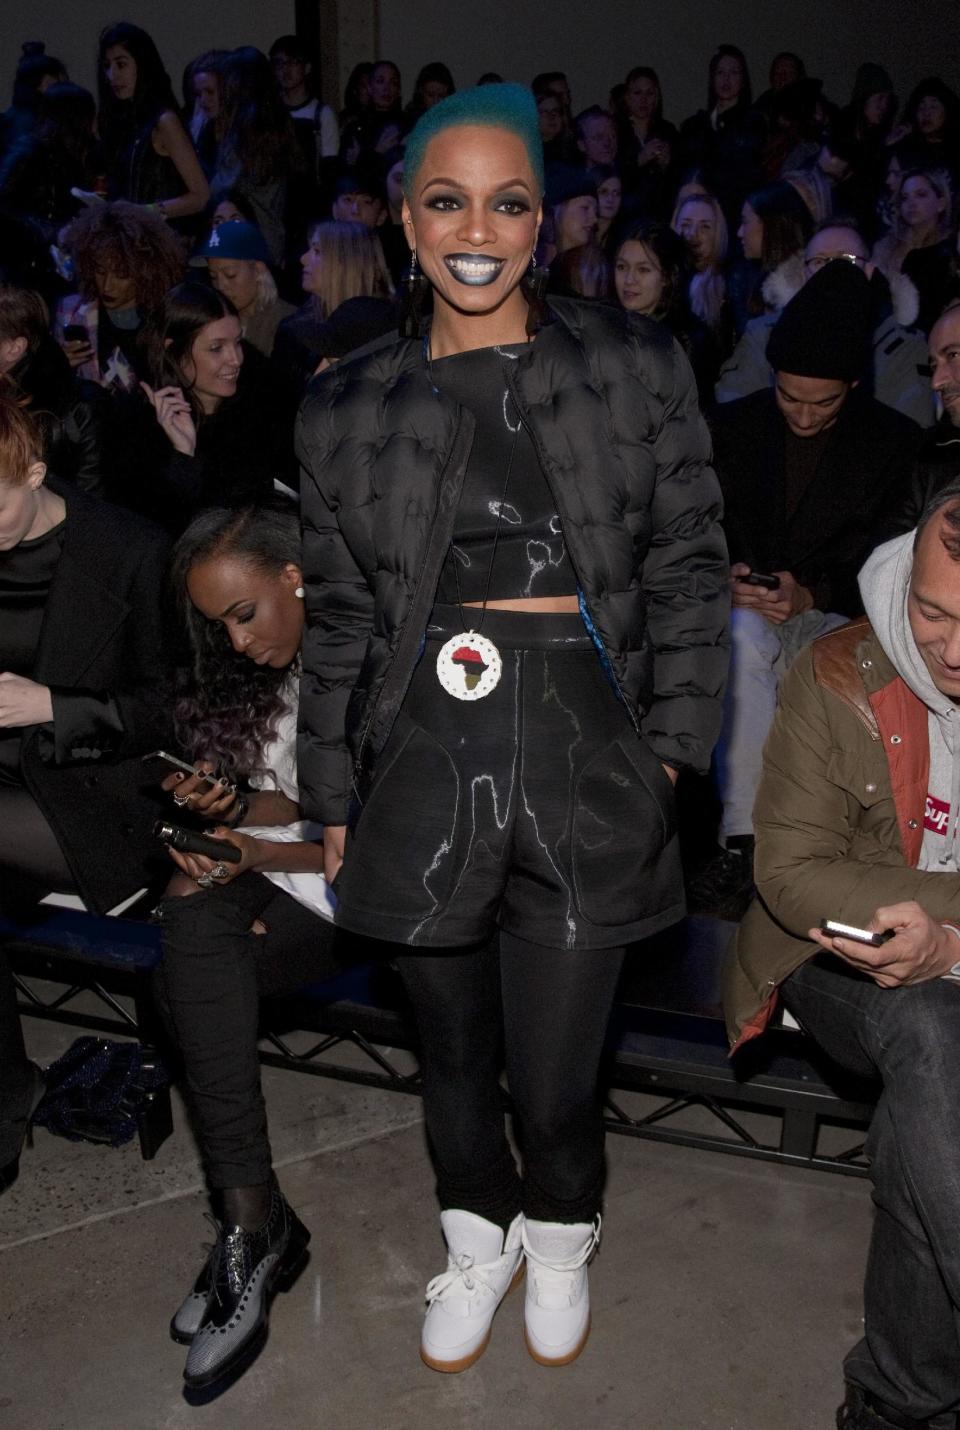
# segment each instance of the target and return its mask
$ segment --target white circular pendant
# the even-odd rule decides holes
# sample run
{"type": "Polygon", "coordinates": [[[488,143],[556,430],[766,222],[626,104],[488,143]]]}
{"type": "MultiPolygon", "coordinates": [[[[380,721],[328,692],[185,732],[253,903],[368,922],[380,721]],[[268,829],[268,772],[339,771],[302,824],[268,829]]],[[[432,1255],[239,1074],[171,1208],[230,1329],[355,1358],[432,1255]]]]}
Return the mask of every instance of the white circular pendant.
{"type": "Polygon", "coordinates": [[[498,685],[502,671],[502,664],[499,652],[490,640],[472,631],[454,636],[443,645],[438,654],[436,664],[438,680],[445,690],[457,700],[475,701],[488,695],[498,685]]]}

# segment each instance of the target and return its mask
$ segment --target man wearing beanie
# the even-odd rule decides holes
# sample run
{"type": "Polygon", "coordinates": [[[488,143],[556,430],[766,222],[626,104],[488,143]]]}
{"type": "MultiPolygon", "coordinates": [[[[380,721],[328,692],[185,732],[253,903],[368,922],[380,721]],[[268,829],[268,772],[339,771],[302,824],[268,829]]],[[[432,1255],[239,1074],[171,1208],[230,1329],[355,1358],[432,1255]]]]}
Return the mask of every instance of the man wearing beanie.
{"type": "Polygon", "coordinates": [[[722,735],[715,751],[718,792],[721,802],[720,849],[693,881],[690,891],[692,905],[738,918],[752,891],[753,805],[760,776],[762,747],[775,712],[779,682],[802,645],[863,611],[855,577],[878,532],[907,489],[921,434],[916,424],[868,396],[858,384],[870,360],[871,301],[869,283],[856,264],[841,259],[826,264],[788,303],[769,340],[768,355],[774,371],[774,387],[721,407],[714,420],[714,459],[724,496],[732,585],[731,662],[722,735]]]}

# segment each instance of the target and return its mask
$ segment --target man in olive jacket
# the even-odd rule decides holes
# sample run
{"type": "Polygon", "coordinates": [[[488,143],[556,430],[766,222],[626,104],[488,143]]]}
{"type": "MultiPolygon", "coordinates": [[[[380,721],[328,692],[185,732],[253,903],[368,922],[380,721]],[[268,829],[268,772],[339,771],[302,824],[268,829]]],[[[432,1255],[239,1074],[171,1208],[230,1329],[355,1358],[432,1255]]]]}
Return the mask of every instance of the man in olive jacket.
{"type": "Polygon", "coordinates": [[[764,769],[755,809],[757,895],[737,934],[726,973],[725,1004],[734,1046],[763,1031],[779,999],[834,1060],[862,1076],[879,1077],[884,1087],[868,1140],[876,1214],[865,1287],[865,1337],[846,1358],[847,1398],[836,1422],[847,1430],[956,1426],[960,1393],[960,805],[960,483],[943,489],[917,529],[880,547],[862,568],[860,585],[867,616],[821,638],[799,655],[781,687],[781,704],[764,752],[764,769]],[[822,935],[817,926],[825,917],[888,935],[879,946],[822,935]]]}

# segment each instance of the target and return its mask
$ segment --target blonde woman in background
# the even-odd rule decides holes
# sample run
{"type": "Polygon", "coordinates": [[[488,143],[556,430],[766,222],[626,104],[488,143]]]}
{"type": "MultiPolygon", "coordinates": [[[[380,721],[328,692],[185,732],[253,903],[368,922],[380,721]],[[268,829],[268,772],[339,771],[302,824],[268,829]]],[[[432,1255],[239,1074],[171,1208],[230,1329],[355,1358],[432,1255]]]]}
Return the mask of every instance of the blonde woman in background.
{"type": "Polygon", "coordinates": [[[393,297],[393,287],[379,240],[374,231],[359,223],[328,221],[316,224],[311,231],[308,248],[301,258],[302,286],[308,298],[297,312],[282,322],[277,332],[274,355],[290,373],[305,383],[314,372],[323,355],[320,329],[344,302],[359,297],[378,299],[386,306],[393,297]]]}
{"type": "Polygon", "coordinates": [[[693,271],[688,286],[688,302],[690,310],[722,341],[729,326],[725,270],[729,244],[728,226],[720,203],[709,193],[686,198],[677,205],[670,226],[684,241],[693,271]]]}

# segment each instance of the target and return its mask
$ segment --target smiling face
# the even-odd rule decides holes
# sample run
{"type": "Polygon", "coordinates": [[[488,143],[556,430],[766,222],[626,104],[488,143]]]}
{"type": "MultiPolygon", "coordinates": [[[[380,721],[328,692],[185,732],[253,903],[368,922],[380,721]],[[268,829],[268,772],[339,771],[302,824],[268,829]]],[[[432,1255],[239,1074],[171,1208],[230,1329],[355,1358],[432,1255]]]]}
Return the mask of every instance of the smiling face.
{"type": "Polygon", "coordinates": [[[541,215],[539,188],[523,141],[510,131],[485,125],[466,125],[447,128],[430,140],[402,212],[406,236],[434,290],[435,311],[445,307],[473,317],[515,310],[518,317],[526,312],[526,303],[519,286],[534,249],[541,215]]]}
{"type": "Polygon", "coordinates": [[[749,260],[761,260],[764,232],[763,222],[749,203],[745,203],[742,210],[740,226],[738,230],[738,236],[741,241],[744,257],[749,260]]]}
{"type": "Polygon", "coordinates": [[[257,281],[259,273],[265,270],[265,265],[259,261],[212,258],[207,261],[211,282],[215,289],[229,299],[241,314],[253,307],[258,295],[257,281]]]}
{"type": "Polygon", "coordinates": [[[943,535],[956,539],[957,533],[945,523],[942,514],[936,513],[929,521],[920,536],[914,556],[907,606],[909,624],[921,656],[935,686],[954,703],[960,702],[960,564],[952,558],[943,544],[943,535]]]}
{"type": "Polygon", "coordinates": [[[304,626],[304,602],[294,594],[302,582],[302,572],[291,562],[277,571],[265,570],[242,556],[213,556],[191,567],[186,579],[187,594],[195,608],[211,622],[219,622],[224,628],[234,650],[258,664],[281,670],[292,664],[299,650],[304,626]]]}
{"type": "Polygon", "coordinates": [[[791,433],[798,438],[814,437],[827,430],[835,423],[852,384],[840,380],[797,375],[779,372],[775,376],[775,392],[777,405],[791,433]]]}
{"type": "Polygon", "coordinates": [[[238,378],[244,358],[241,340],[242,331],[239,319],[231,315],[206,324],[195,337],[188,357],[183,364],[185,378],[205,413],[212,414],[224,399],[236,395],[238,378]]]}
{"type": "Polygon", "coordinates": [[[116,99],[123,101],[132,99],[135,95],[137,79],[137,68],[136,61],[125,46],[119,44],[110,47],[106,50],[104,58],[104,69],[107,81],[116,99]]]}
{"type": "Polygon", "coordinates": [[[655,313],[661,304],[664,286],[664,275],[654,254],[641,241],[627,240],[621,247],[617,255],[614,272],[616,290],[619,301],[625,309],[649,316],[655,313]]]}
{"type": "Polygon", "coordinates": [[[938,193],[928,179],[920,175],[907,178],[900,188],[900,212],[904,223],[910,228],[920,230],[935,224],[946,208],[946,199],[938,193]]]}

